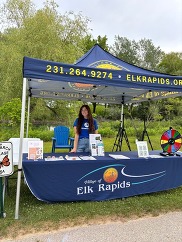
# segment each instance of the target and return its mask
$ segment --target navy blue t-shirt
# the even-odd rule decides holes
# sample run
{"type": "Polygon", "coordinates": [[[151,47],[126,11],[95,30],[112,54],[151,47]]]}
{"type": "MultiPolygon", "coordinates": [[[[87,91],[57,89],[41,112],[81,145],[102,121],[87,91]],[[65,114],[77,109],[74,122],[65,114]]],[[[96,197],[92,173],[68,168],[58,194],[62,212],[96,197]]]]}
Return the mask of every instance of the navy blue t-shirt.
{"type": "MultiPolygon", "coordinates": [[[[81,131],[79,137],[79,139],[85,138],[89,138],[89,126],[88,119],[84,119],[81,127],[81,131]]],[[[98,129],[98,125],[96,120],[94,119],[93,118],[94,123],[94,127],[96,131],[98,129]]],[[[77,126],[78,122],[78,118],[77,118],[74,123],[73,126],[73,127],[77,126]]]]}

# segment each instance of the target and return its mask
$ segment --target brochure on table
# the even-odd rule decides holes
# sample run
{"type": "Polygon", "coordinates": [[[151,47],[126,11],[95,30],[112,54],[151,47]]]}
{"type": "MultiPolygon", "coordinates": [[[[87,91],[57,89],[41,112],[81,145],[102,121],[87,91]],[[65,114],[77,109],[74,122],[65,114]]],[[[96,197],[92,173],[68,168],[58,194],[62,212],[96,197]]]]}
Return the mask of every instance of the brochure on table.
{"type": "Polygon", "coordinates": [[[36,141],[28,141],[28,159],[32,159],[35,160],[39,159],[43,159],[43,142],[42,140],[38,140],[36,141]]]}
{"type": "Polygon", "coordinates": [[[117,155],[113,154],[109,154],[109,156],[115,159],[131,159],[128,157],[123,155],[119,155],[115,154],[117,155]]]}
{"type": "Polygon", "coordinates": [[[89,134],[89,141],[91,153],[91,156],[104,156],[104,145],[102,141],[101,134],[89,134]]]}
{"type": "Polygon", "coordinates": [[[83,160],[95,160],[97,159],[92,156],[81,156],[79,157],[83,160]]]}
{"type": "Polygon", "coordinates": [[[67,160],[82,160],[77,156],[72,156],[66,155],[65,158],[67,160]]]}
{"type": "Polygon", "coordinates": [[[63,156],[56,157],[54,156],[49,156],[45,158],[45,161],[53,161],[60,160],[64,160],[63,156]]]}

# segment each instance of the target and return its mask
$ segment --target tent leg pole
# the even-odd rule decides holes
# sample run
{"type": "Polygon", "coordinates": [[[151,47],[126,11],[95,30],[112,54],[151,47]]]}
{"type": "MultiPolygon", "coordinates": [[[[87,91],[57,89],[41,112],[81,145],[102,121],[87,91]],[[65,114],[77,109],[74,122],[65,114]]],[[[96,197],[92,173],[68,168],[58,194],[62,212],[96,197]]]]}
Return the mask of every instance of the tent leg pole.
{"type": "Polygon", "coordinates": [[[24,129],[25,115],[26,97],[26,89],[27,79],[25,78],[23,78],[23,82],[22,99],[22,104],[21,119],[20,136],[19,154],[18,169],[17,185],[16,198],[15,216],[15,219],[18,219],[19,217],[19,208],[20,192],[21,180],[22,162],[22,153],[23,147],[24,129]]]}
{"type": "Polygon", "coordinates": [[[26,134],[26,138],[28,138],[29,126],[30,112],[30,96],[28,96],[28,108],[27,121],[26,134]]]}

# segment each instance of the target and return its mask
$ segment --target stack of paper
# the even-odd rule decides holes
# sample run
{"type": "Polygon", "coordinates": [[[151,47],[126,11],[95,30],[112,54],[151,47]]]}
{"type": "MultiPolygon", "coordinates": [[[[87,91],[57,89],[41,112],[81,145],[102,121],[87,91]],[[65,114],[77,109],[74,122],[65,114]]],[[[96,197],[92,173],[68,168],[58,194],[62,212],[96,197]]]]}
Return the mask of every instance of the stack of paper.
{"type": "Polygon", "coordinates": [[[164,158],[160,155],[150,155],[147,157],[154,158],[164,158]]]}
{"type": "Polygon", "coordinates": [[[63,156],[56,157],[52,156],[53,157],[49,156],[51,157],[47,156],[49,157],[45,158],[45,161],[53,161],[60,160],[64,160],[63,156]]]}
{"type": "Polygon", "coordinates": [[[81,156],[79,157],[83,160],[96,160],[94,157],[90,156],[81,156]]]}
{"type": "Polygon", "coordinates": [[[119,155],[109,154],[109,156],[115,159],[131,159],[128,157],[123,155],[119,155]]]}

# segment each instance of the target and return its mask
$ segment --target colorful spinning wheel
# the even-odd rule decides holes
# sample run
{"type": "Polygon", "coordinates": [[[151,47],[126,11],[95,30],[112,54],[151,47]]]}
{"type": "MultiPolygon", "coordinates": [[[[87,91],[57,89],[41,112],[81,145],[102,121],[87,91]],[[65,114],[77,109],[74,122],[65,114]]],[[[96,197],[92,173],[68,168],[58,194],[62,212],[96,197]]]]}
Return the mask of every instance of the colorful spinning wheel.
{"type": "Polygon", "coordinates": [[[170,129],[163,133],[163,135],[161,137],[161,146],[163,150],[164,151],[162,152],[173,153],[177,152],[180,148],[182,144],[182,138],[179,132],[173,129],[170,129]]]}

